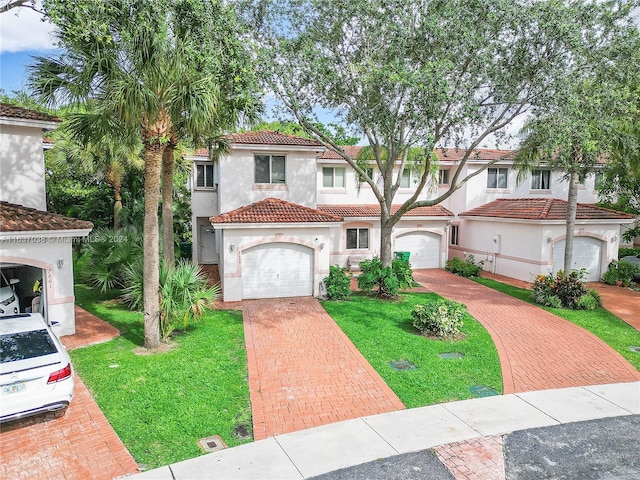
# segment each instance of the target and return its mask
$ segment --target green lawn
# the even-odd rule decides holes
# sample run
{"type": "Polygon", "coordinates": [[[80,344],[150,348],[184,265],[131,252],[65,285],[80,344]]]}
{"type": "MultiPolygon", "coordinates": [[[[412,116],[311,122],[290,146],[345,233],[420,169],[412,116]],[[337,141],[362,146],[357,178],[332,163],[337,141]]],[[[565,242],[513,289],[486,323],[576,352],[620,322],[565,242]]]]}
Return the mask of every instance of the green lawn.
{"type": "Polygon", "coordinates": [[[247,377],[247,369],[241,313],[229,311],[212,311],[194,328],[173,338],[174,347],[168,352],[150,355],[138,355],[134,352],[143,342],[143,322],[141,314],[128,311],[108,294],[101,294],[83,285],[76,285],[76,300],[79,305],[120,329],[121,336],[109,342],[76,350],[70,352],[76,369],[120,438],[138,463],[148,468],[152,468],[195,457],[202,453],[196,442],[201,438],[219,434],[227,445],[232,446],[251,441],[252,437],[241,439],[235,433],[236,427],[241,426],[251,431],[251,415],[247,377]]]}
{"type": "Polygon", "coordinates": [[[502,381],[499,361],[496,349],[487,331],[469,315],[465,320],[463,330],[467,337],[456,342],[429,339],[419,335],[412,325],[411,310],[415,304],[429,302],[441,297],[428,293],[403,293],[398,300],[392,301],[381,300],[356,293],[350,301],[325,301],[323,306],[363,355],[408,408],[474,397],[468,387],[475,385],[485,385],[502,393],[502,381]],[[389,361],[408,360],[418,366],[416,370],[396,371],[389,366],[389,361]],[[441,359],[438,353],[461,352],[465,356],[460,359],[441,359]]]}
{"type": "Polygon", "coordinates": [[[531,302],[529,290],[519,288],[489,279],[480,277],[472,279],[486,286],[502,292],[519,299],[533,304],[573,323],[594,334],[619,353],[636,368],[640,370],[640,354],[630,351],[629,346],[640,346],[640,332],[627,324],[616,316],[603,308],[598,308],[591,311],[544,307],[531,302]]]}

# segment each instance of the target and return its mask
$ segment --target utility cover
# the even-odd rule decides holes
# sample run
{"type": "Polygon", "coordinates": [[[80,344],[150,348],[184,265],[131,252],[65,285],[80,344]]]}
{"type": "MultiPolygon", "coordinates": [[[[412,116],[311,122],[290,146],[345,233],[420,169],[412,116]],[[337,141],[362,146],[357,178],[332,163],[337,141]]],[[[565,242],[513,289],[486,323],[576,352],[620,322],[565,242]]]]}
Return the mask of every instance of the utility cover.
{"type": "Polygon", "coordinates": [[[485,397],[496,396],[500,394],[490,387],[482,385],[475,385],[468,388],[472,393],[478,397],[485,397]]]}
{"type": "Polygon", "coordinates": [[[397,371],[404,371],[416,369],[417,367],[416,365],[412,363],[407,360],[401,360],[397,361],[388,362],[391,367],[391,368],[397,371]]]}
{"type": "Polygon", "coordinates": [[[464,354],[460,352],[448,352],[446,353],[442,353],[438,354],[439,357],[445,359],[456,359],[463,358],[464,354]]]}

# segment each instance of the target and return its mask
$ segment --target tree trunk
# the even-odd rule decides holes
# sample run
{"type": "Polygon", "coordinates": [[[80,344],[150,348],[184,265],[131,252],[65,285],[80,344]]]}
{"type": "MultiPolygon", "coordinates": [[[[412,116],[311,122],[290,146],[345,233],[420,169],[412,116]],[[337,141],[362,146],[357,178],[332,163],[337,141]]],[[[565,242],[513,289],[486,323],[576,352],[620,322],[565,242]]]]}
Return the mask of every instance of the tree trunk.
{"type": "Polygon", "coordinates": [[[159,322],[160,318],[159,299],[159,242],[158,219],[158,206],[160,194],[160,181],[162,165],[162,157],[163,147],[157,144],[145,146],[145,196],[144,203],[145,213],[144,217],[143,264],[143,278],[144,284],[143,288],[144,302],[144,346],[149,349],[157,348],[160,344],[160,337],[159,322]]]}
{"type": "Polygon", "coordinates": [[[172,196],[173,190],[174,156],[174,146],[170,142],[164,149],[162,156],[162,217],[163,239],[163,258],[167,266],[173,266],[175,262],[174,235],[173,226],[172,196]]]}
{"type": "Polygon", "coordinates": [[[118,182],[114,182],[113,189],[114,187],[114,209],[113,213],[114,217],[114,229],[117,230],[122,227],[122,210],[123,206],[122,205],[121,188],[121,184],[118,180],[118,182]]]}
{"type": "Polygon", "coordinates": [[[393,258],[392,253],[391,235],[392,235],[394,224],[391,223],[389,218],[384,218],[385,216],[383,213],[381,216],[381,226],[380,249],[380,259],[382,263],[383,267],[391,266],[393,258]]]}
{"type": "Polygon", "coordinates": [[[574,233],[577,209],[578,177],[578,173],[573,169],[570,173],[569,186],[567,202],[565,250],[564,255],[564,263],[563,267],[565,275],[571,274],[572,267],[574,238],[574,233]]]}

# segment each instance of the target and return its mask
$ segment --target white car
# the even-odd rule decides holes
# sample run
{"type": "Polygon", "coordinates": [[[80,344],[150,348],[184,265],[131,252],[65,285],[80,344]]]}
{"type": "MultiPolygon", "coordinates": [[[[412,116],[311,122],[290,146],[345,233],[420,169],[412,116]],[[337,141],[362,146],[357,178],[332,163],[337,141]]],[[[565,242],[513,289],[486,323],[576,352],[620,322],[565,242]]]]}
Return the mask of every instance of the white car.
{"type": "Polygon", "coordinates": [[[0,423],[47,412],[57,411],[57,416],[63,415],[73,396],[74,382],[73,368],[67,351],[39,312],[0,317],[0,423]]]}

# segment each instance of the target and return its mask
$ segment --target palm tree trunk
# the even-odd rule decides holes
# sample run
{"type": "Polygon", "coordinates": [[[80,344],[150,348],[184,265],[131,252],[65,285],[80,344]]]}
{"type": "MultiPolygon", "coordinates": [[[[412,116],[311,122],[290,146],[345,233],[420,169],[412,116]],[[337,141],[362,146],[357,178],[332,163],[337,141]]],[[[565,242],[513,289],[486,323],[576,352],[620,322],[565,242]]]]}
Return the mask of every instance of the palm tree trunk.
{"type": "Polygon", "coordinates": [[[174,237],[173,224],[172,198],[173,188],[174,158],[174,145],[170,143],[164,148],[162,156],[162,215],[163,237],[163,258],[167,266],[173,266],[175,261],[174,237]]]}
{"type": "Polygon", "coordinates": [[[114,217],[114,229],[117,230],[122,227],[122,209],[121,184],[120,180],[116,181],[118,182],[114,182],[113,189],[114,187],[114,209],[113,213],[114,217]]]}
{"type": "Polygon", "coordinates": [[[578,175],[574,168],[570,173],[569,186],[567,202],[566,227],[564,261],[563,267],[565,275],[571,274],[573,256],[574,234],[575,224],[577,211],[578,175]]]}
{"type": "Polygon", "coordinates": [[[158,219],[158,206],[160,194],[160,183],[162,164],[162,155],[163,147],[157,144],[145,146],[145,196],[144,203],[145,213],[144,217],[143,262],[143,271],[144,285],[143,289],[144,301],[144,346],[149,349],[157,348],[160,344],[159,322],[160,318],[159,303],[159,242],[158,219]]]}

